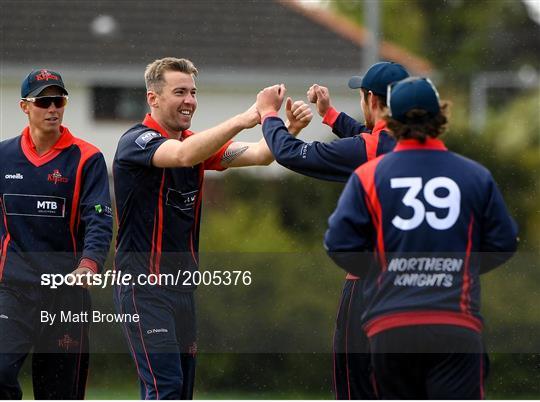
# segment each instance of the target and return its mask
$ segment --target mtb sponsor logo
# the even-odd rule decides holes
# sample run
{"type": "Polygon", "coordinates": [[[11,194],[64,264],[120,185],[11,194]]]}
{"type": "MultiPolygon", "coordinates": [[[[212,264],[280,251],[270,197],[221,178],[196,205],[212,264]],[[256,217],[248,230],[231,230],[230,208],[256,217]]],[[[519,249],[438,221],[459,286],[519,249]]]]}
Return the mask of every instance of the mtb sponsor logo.
{"type": "Polygon", "coordinates": [[[39,201],[38,199],[37,204],[37,209],[48,210],[54,211],[58,209],[58,206],[57,202],[53,201],[39,201]]]}
{"type": "Polygon", "coordinates": [[[53,74],[51,74],[48,70],[42,69],[39,74],[35,75],[35,79],[38,81],[47,81],[50,79],[59,81],[59,77],[53,74]]]}
{"type": "Polygon", "coordinates": [[[59,170],[60,169],[54,169],[53,172],[54,173],[48,174],[48,180],[49,182],[53,182],[55,184],[62,183],[66,183],[70,180],[67,178],[62,176],[62,175],[59,170]]]}
{"type": "Polygon", "coordinates": [[[162,136],[158,133],[153,131],[147,131],[140,135],[135,141],[135,142],[141,149],[145,149],[147,145],[153,138],[162,136]]]}
{"type": "Polygon", "coordinates": [[[164,333],[168,333],[168,330],[164,328],[161,328],[157,329],[153,329],[147,330],[147,334],[164,333]]]}
{"type": "Polygon", "coordinates": [[[14,180],[23,180],[24,178],[24,176],[20,173],[16,173],[14,174],[7,174],[5,175],[5,179],[14,180]]]}
{"type": "Polygon", "coordinates": [[[3,314],[1,314],[0,317],[0,319],[8,319],[8,316],[7,316],[3,314]]]}
{"type": "Polygon", "coordinates": [[[63,337],[58,340],[58,347],[67,351],[73,348],[75,348],[79,346],[79,342],[73,339],[67,334],[66,333],[63,337]]]}

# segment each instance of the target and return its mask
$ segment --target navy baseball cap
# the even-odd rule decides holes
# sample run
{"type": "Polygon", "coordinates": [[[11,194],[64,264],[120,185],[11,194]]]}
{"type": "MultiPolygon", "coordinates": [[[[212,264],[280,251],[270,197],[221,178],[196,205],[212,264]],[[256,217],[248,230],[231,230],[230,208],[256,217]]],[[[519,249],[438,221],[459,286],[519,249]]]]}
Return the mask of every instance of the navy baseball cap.
{"type": "Polygon", "coordinates": [[[69,95],[65,87],[61,76],[59,73],[45,69],[40,69],[38,70],[34,70],[28,74],[21,84],[21,98],[34,97],[36,96],[46,88],[52,86],[60,87],[65,95],[69,95]]]}
{"type": "Polygon", "coordinates": [[[355,76],[351,77],[348,83],[349,88],[353,89],[364,88],[378,95],[386,96],[387,92],[387,86],[393,82],[402,80],[403,79],[409,77],[409,74],[403,66],[397,63],[389,62],[379,62],[370,67],[364,76],[355,76]]]}
{"type": "Polygon", "coordinates": [[[425,110],[429,115],[434,116],[440,112],[440,105],[438,92],[435,87],[429,79],[420,77],[411,77],[389,85],[387,97],[390,115],[394,119],[402,122],[406,122],[406,115],[410,110],[415,109],[425,110]]]}

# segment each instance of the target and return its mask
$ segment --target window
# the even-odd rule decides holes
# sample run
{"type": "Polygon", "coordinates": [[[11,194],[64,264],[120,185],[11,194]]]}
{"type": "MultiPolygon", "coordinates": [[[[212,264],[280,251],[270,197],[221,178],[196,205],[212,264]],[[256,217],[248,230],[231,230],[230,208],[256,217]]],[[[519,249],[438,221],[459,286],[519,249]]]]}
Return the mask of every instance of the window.
{"type": "Polygon", "coordinates": [[[92,88],[93,108],[94,120],[141,120],[148,111],[146,100],[146,90],[143,86],[138,88],[126,87],[100,86],[95,86],[92,88]]]}

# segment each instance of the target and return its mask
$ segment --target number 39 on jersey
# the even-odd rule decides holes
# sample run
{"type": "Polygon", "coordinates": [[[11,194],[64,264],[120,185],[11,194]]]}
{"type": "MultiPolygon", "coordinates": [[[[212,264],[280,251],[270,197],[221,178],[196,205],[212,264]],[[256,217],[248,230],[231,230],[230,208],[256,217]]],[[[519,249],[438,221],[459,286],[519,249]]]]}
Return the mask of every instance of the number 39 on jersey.
{"type": "Polygon", "coordinates": [[[413,210],[413,215],[409,218],[404,218],[398,214],[393,217],[392,224],[400,230],[407,231],[415,229],[421,225],[425,220],[430,227],[436,230],[446,230],[452,227],[456,222],[460,214],[461,192],[459,186],[451,179],[447,177],[436,177],[431,179],[424,183],[421,177],[404,177],[400,178],[392,178],[390,182],[392,189],[408,189],[400,202],[413,210]],[[426,203],[433,208],[448,210],[439,212],[426,211],[426,206],[421,200],[417,198],[421,191],[423,193],[423,197],[426,203]],[[447,194],[441,197],[441,193],[447,194]]]}

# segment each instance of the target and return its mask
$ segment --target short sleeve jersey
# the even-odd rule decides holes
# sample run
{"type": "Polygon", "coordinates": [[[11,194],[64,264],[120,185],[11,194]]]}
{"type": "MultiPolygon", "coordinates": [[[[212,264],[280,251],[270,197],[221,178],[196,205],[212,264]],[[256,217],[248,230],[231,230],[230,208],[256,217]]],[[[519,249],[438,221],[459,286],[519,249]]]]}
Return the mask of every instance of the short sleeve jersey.
{"type": "MultiPolygon", "coordinates": [[[[157,149],[166,141],[170,140],[166,131],[148,114],[143,122],[132,127],[120,138],[113,164],[114,185],[117,211],[118,229],[116,244],[115,268],[123,273],[138,274],[171,274],[178,275],[179,271],[192,271],[198,269],[198,244],[204,170],[224,170],[220,163],[223,155],[230,143],[226,143],[218,152],[205,161],[192,167],[168,168],[159,168],[152,165],[152,159],[157,149]]],[[[181,141],[194,134],[187,130],[182,133],[181,141]]]]}

